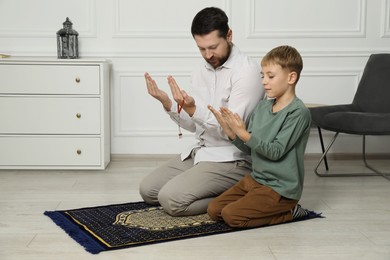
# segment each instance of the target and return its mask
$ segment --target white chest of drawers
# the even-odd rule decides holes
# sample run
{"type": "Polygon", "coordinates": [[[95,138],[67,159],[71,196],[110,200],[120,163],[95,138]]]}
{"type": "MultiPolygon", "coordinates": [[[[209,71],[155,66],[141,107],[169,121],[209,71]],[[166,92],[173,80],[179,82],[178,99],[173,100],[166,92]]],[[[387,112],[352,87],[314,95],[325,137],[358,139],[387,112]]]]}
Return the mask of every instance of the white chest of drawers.
{"type": "Polygon", "coordinates": [[[26,59],[0,59],[0,169],[104,169],[110,161],[110,126],[109,63],[103,60],[97,61],[88,60],[26,59]]]}

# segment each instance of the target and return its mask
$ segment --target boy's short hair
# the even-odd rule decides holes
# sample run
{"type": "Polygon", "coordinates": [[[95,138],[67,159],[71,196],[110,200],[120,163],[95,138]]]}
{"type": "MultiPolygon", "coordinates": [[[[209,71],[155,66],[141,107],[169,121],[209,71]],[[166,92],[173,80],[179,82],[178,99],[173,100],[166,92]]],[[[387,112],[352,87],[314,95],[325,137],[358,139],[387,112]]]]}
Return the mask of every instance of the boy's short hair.
{"type": "Polygon", "coordinates": [[[303,68],[303,61],[301,56],[299,52],[293,47],[287,45],[283,45],[275,48],[268,52],[263,58],[261,62],[261,67],[270,64],[276,64],[280,65],[283,69],[287,69],[291,72],[297,72],[297,79],[295,83],[297,83],[300,77],[300,74],[303,68]]]}
{"type": "Polygon", "coordinates": [[[228,19],[227,15],[222,9],[215,7],[207,7],[198,12],[194,18],[192,23],[191,30],[192,36],[199,35],[205,35],[211,33],[212,31],[219,30],[219,37],[226,38],[229,30],[228,19]]]}

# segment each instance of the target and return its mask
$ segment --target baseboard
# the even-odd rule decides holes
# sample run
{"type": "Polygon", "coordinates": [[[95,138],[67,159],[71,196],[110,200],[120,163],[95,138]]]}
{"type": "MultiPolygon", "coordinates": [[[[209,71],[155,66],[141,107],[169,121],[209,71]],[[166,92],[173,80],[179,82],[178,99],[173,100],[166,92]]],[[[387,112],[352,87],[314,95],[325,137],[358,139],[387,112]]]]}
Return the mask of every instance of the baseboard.
{"type": "MultiPolygon", "coordinates": [[[[328,153],[327,156],[328,159],[337,160],[362,160],[362,154],[356,153],[351,153],[353,154],[347,153],[328,153]]],[[[390,159],[390,154],[386,154],[380,153],[382,154],[375,153],[371,153],[373,154],[366,154],[366,159],[373,160],[385,160],[390,159]]],[[[320,159],[320,158],[322,154],[316,153],[311,153],[309,154],[305,154],[305,159],[320,159]]]]}
{"type": "MultiPolygon", "coordinates": [[[[111,154],[111,161],[132,160],[166,160],[172,158],[176,154],[111,154]]],[[[350,154],[348,153],[328,153],[327,158],[335,160],[361,160],[363,155],[356,153],[350,154]]],[[[378,154],[372,153],[374,154],[367,154],[365,158],[372,160],[385,160],[390,159],[390,154],[378,154]]],[[[321,157],[321,153],[309,153],[305,155],[305,159],[312,160],[317,160],[321,157]]]]}
{"type": "Polygon", "coordinates": [[[111,154],[111,161],[115,161],[132,160],[167,160],[177,155],[174,154],[111,154]]]}

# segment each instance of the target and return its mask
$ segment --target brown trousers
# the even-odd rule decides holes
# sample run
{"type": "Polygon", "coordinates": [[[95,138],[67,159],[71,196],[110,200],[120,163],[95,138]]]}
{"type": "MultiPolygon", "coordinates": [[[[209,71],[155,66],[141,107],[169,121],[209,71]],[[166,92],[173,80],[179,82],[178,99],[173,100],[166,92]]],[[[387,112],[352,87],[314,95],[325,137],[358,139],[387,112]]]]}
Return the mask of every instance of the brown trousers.
{"type": "Polygon", "coordinates": [[[224,220],[229,226],[233,227],[246,228],[277,224],[289,221],[293,219],[291,211],[299,201],[296,200],[288,199],[280,195],[270,188],[255,181],[250,175],[246,175],[242,180],[232,187],[227,190],[209,203],[207,212],[213,220],[224,220]]]}

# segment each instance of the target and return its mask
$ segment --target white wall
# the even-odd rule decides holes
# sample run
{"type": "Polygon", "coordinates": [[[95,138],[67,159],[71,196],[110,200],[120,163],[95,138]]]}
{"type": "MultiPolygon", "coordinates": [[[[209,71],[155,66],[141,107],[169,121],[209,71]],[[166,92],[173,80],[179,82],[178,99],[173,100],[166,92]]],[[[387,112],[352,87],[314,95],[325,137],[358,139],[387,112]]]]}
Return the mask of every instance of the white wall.
{"type": "MultiPolygon", "coordinates": [[[[143,75],[146,70],[156,78],[161,88],[168,90],[165,77],[170,74],[176,77],[182,88],[186,89],[192,67],[200,61],[200,56],[190,33],[190,27],[193,16],[205,6],[218,6],[225,10],[230,18],[230,25],[233,30],[233,40],[240,49],[259,61],[270,49],[282,44],[292,45],[300,51],[304,60],[304,68],[297,93],[306,103],[334,104],[351,102],[366,61],[371,53],[390,52],[390,0],[210,0],[145,0],[141,1],[123,0],[106,1],[102,0],[0,0],[0,52],[18,56],[56,56],[56,31],[60,29],[66,17],[70,18],[79,34],[80,58],[106,58],[112,61],[111,99],[112,103],[112,154],[173,154],[193,142],[193,135],[185,132],[182,140],[177,139],[177,128],[164,113],[158,103],[147,95],[143,75]]],[[[341,136],[339,142],[335,144],[333,152],[357,152],[361,144],[355,136],[341,136]]],[[[390,139],[369,138],[370,146],[375,146],[375,151],[389,152],[390,139]]],[[[319,153],[317,133],[314,128],[307,149],[307,153],[319,153]]],[[[326,140],[331,136],[325,133],[326,140]]]]}

